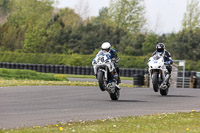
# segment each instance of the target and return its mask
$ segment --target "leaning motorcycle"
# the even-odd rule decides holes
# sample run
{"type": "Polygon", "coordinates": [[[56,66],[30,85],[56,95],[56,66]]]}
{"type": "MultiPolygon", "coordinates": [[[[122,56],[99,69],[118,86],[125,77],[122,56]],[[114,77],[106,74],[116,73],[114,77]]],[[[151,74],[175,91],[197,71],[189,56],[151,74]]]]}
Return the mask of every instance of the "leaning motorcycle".
{"type": "Polygon", "coordinates": [[[150,77],[152,80],[153,88],[155,92],[158,92],[160,89],[160,94],[164,96],[166,96],[168,93],[169,88],[171,84],[170,81],[170,76],[168,70],[166,69],[166,65],[167,65],[164,61],[164,57],[162,55],[158,54],[155,55],[149,59],[148,64],[148,69],[150,76],[150,77]]]}
{"type": "MultiPolygon", "coordinates": [[[[98,81],[99,86],[102,92],[103,91],[107,91],[109,94],[111,99],[114,100],[118,100],[120,95],[120,90],[118,86],[117,85],[117,81],[113,80],[113,82],[109,83],[109,80],[112,78],[110,72],[116,71],[115,70],[114,63],[113,63],[111,58],[110,57],[110,53],[108,52],[103,52],[103,51],[97,55],[93,60],[92,63],[94,70],[94,74],[95,74],[98,81]]],[[[117,78],[116,76],[115,78],[117,78]]]]}

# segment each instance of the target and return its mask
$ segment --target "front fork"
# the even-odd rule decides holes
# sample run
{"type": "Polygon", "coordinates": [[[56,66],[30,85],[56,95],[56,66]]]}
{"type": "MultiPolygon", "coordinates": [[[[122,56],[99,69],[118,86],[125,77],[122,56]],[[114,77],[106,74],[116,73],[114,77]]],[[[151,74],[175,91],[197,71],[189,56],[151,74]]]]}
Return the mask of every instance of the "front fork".
{"type": "Polygon", "coordinates": [[[100,68],[100,69],[97,70],[99,71],[103,71],[104,73],[104,77],[107,82],[108,76],[108,68],[106,66],[106,70],[100,68]]]}
{"type": "MultiPolygon", "coordinates": [[[[162,73],[162,83],[165,83],[165,75],[164,71],[159,70],[162,71],[160,73],[162,73]]],[[[159,75],[160,75],[161,74],[159,74],[159,75]]]]}
{"type": "MultiPolygon", "coordinates": [[[[158,70],[158,80],[160,84],[164,83],[165,81],[165,75],[164,71],[160,70],[158,70]]],[[[152,76],[155,71],[156,70],[151,70],[150,73],[151,78],[152,76]]]]}

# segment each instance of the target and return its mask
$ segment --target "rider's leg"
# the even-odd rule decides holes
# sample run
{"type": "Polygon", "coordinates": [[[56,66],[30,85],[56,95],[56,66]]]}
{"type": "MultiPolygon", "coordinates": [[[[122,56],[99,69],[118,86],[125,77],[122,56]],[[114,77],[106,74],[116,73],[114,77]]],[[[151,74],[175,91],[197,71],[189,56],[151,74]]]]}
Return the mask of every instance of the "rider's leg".
{"type": "Polygon", "coordinates": [[[108,79],[110,79],[109,82],[110,83],[115,81],[114,73],[115,75],[114,71],[113,71],[109,73],[110,78],[108,79]]]}
{"type": "Polygon", "coordinates": [[[171,75],[172,67],[173,66],[166,66],[167,69],[170,75],[171,75]]]}
{"type": "Polygon", "coordinates": [[[164,86],[165,82],[165,75],[163,71],[162,73],[162,83],[164,86]]]}
{"type": "Polygon", "coordinates": [[[118,76],[117,81],[118,84],[121,83],[120,75],[120,71],[118,66],[116,64],[115,66],[117,74],[117,78],[118,76]]]}
{"type": "Polygon", "coordinates": [[[169,83],[169,80],[171,76],[172,66],[166,66],[167,69],[169,74],[167,77],[166,82],[169,83]]]}

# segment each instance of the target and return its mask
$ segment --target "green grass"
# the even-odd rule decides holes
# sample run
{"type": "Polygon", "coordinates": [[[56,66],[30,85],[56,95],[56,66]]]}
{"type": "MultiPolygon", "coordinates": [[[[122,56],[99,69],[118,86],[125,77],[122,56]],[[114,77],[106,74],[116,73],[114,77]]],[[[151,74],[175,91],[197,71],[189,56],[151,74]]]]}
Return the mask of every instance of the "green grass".
{"type": "MultiPolygon", "coordinates": [[[[9,69],[1,68],[0,71],[0,87],[19,86],[98,86],[98,83],[96,82],[86,82],[72,81],[74,82],[68,81],[67,77],[68,78],[70,77],[77,78],[95,78],[95,76],[85,75],[79,75],[61,74],[43,73],[38,72],[30,70],[9,69]]],[[[122,84],[119,86],[124,87],[134,87],[133,85],[129,84],[122,84]]]]}
{"type": "MultiPolygon", "coordinates": [[[[84,78],[95,79],[97,78],[93,75],[75,75],[69,74],[65,74],[66,77],[73,78],[84,78]]],[[[122,81],[123,80],[133,80],[133,77],[120,77],[122,81]]]]}
{"type": "Polygon", "coordinates": [[[103,133],[199,133],[200,131],[200,112],[198,112],[192,111],[194,112],[186,113],[173,113],[165,114],[167,113],[150,115],[140,116],[129,117],[115,118],[111,118],[93,121],[88,121],[72,122],[64,124],[59,123],[55,125],[50,125],[43,127],[37,126],[37,125],[31,128],[26,128],[7,130],[0,130],[0,132],[5,133],[7,132],[12,133],[63,133],[61,132],[70,133],[103,133]]]}
{"type": "MultiPolygon", "coordinates": [[[[31,70],[14,69],[10,69],[2,68],[0,70],[0,78],[7,79],[24,79],[37,80],[54,81],[66,81],[68,77],[69,78],[84,78],[95,79],[96,77],[92,75],[80,75],[64,74],[58,74],[46,73],[42,73],[31,70]]],[[[133,78],[131,77],[121,77],[122,80],[133,80],[133,78]]]]}
{"type": "Polygon", "coordinates": [[[45,73],[42,73],[30,70],[12,69],[1,68],[0,71],[0,78],[5,79],[14,79],[21,80],[26,79],[33,80],[37,80],[52,81],[67,81],[67,78],[65,76],[61,75],[56,75],[48,73],[49,74],[45,73]]]}
{"type": "MultiPolygon", "coordinates": [[[[11,79],[7,80],[3,79],[0,79],[0,87],[18,86],[98,86],[98,83],[96,82],[87,82],[71,81],[52,81],[36,80],[26,80],[28,79],[21,80],[11,79]]],[[[129,84],[120,84],[121,87],[134,87],[133,85],[129,84]]]]}

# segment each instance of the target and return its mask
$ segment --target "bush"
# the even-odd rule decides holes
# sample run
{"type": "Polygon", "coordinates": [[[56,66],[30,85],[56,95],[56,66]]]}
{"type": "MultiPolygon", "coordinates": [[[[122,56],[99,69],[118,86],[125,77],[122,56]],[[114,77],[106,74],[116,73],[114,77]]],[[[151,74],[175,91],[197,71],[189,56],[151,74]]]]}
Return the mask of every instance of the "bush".
{"type": "MultiPolygon", "coordinates": [[[[87,55],[82,55],[76,54],[70,55],[58,54],[34,53],[29,53],[11,52],[0,52],[0,62],[4,62],[21,63],[40,64],[55,64],[59,65],[76,66],[91,66],[91,63],[93,59],[95,56],[95,54],[87,55]]],[[[150,56],[132,56],[118,55],[120,59],[118,66],[121,68],[141,68],[143,69],[147,67],[146,65],[148,60],[150,56]]],[[[200,61],[196,62],[191,60],[187,60],[186,63],[186,70],[189,71],[200,71],[200,61]]]]}

